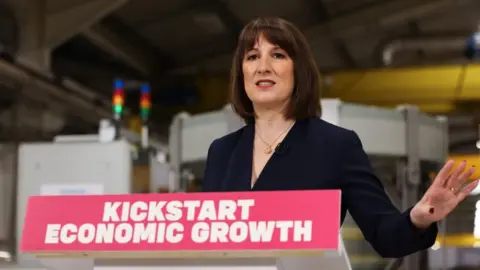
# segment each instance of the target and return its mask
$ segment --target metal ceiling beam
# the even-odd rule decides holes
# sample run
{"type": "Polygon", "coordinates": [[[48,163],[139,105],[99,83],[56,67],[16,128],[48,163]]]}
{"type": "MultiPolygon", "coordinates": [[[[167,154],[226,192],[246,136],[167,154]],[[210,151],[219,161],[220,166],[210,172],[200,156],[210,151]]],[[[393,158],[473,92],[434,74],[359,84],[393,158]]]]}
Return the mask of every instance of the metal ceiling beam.
{"type": "Polygon", "coordinates": [[[67,10],[53,14],[47,14],[46,29],[47,27],[46,37],[47,47],[52,49],[56,47],[77,34],[83,29],[90,27],[103,18],[127,3],[129,0],[90,0],[80,5],[74,6],[67,10]]]}
{"type": "MultiPolygon", "coordinates": [[[[355,60],[351,54],[343,39],[341,38],[334,38],[333,44],[338,55],[348,66],[352,67],[356,67],[357,65],[355,60]]],[[[331,14],[327,6],[323,0],[309,0],[311,7],[315,10],[315,14],[317,17],[319,23],[323,23],[333,19],[331,14]]]]}
{"type": "Polygon", "coordinates": [[[244,24],[224,3],[219,0],[205,0],[201,3],[206,3],[210,9],[211,9],[221,18],[222,22],[226,24],[229,30],[229,34],[235,39],[242,29],[244,24]]]}
{"type": "Polygon", "coordinates": [[[152,45],[143,37],[120,20],[120,19],[113,16],[109,16],[100,23],[84,31],[83,34],[88,40],[106,52],[121,60],[131,67],[137,70],[144,76],[148,77],[160,71],[165,67],[174,65],[173,59],[160,51],[152,45]]]}
{"type": "Polygon", "coordinates": [[[14,8],[17,18],[23,26],[21,31],[28,31],[22,35],[41,35],[42,44],[22,44],[22,49],[26,51],[36,50],[38,46],[50,49],[54,49],[69,39],[76,35],[82,30],[89,27],[127,3],[130,0],[86,0],[78,4],[70,4],[67,9],[57,10],[52,13],[47,13],[47,7],[49,4],[47,0],[40,1],[20,0],[8,0],[9,4],[14,8]],[[35,24],[42,24],[40,31],[37,30],[30,34],[28,27],[24,29],[28,23],[35,24]],[[33,18],[38,21],[32,21],[31,17],[35,15],[42,18],[33,18]]]}
{"type": "Polygon", "coordinates": [[[361,35],[369,32],[387,29],[400,25],[405,24],[406,21],[410,21],[420,19],[426,15],[446,9],[459,4],[467,4],[476,0],[465,0],[461,1],[455,0],[425,0],[421,1],[413,0],[391,0],[368,8],[362,9],[357,12],[334,19],[322,24],[317,25],[310,28],[305,31],[306,36],[313,39],[322,37],[327,35],[335,37],[349,37],[361,35]]]}

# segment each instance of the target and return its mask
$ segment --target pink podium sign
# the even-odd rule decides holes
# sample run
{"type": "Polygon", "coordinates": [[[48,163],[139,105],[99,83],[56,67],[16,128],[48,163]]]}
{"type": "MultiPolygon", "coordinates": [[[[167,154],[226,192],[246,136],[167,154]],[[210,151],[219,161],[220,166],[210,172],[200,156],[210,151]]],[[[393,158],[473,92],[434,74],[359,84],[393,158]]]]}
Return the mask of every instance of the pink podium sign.
{"type": "Polygon", "coordinates": [[[340,190],[325,190],[320,191],[197,193],[63,196],[35,196],[29,198],[20,247],[21,251],[31,253],[105,251],[209,251],[228,250],[232,251],[249,250],[339,250],[340,218],[340,190]]]}

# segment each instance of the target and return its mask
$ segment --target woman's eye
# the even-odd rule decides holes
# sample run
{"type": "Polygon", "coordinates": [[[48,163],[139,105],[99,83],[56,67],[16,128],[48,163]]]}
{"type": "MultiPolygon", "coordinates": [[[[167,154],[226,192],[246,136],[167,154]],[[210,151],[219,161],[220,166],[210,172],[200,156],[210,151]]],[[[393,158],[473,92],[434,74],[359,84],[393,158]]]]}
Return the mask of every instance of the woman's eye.
{"type": "Polygon", "coordinates": [[[249,55],[245,58],[250,61],[250,60],[254,60],[258,58],[259,57],[255,54],[251,55],[249,55]]]}
{"type": "Polygon", "coordinates": [[[286,57],[284,54],[280,53],[274,53],[273,56],[273,58],[278,59],[285,59],[286,57]]]}

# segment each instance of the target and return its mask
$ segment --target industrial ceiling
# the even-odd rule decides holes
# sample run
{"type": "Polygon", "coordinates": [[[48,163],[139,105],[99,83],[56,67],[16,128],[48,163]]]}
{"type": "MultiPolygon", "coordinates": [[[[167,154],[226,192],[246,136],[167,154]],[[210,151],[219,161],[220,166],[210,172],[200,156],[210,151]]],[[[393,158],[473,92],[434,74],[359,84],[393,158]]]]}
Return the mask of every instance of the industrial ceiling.
{"type": "MultiPolygon", "coordinates": [[[[275,3],[265,0],[225,1],[219,0],[197,1],[192,0],[168,1],[137,0],[128,2],[54,51],[54,67],[94,88],[109,94],[112,76],[122,75],[149,79],[161,88],[173,81],[174,85],[192,75],[224,76],[229,72],[231,57],[239,31],[246,22],[258,16],[281,16],[295,23],[307,36],[321,71],[327,73],[343,70],[361,70],[382,67],[417,66],[466,63],[464,43],[476,28],[479,18],[480,2],[471,0],[456,1],[452,0],[315,0],[282,0],[275,3]],[[401,46],[406,39],[417,43],[416,47],[401,46]]],[[[49,9],[53,12],[66,8],[66,1],[49,0],[49,9]]]]}

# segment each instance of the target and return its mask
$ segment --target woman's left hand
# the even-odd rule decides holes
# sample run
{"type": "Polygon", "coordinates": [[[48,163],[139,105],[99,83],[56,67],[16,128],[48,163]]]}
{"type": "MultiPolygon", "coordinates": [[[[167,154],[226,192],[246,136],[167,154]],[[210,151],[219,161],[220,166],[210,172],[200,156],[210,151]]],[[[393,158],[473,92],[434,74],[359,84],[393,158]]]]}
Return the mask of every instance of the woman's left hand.
{"type": "Polygon", "coordinates": [[[464,185],[467,180],[472,176],[475,171],[475,167],[471,167],[466,170],[466,161],[463,162],[452,172],[455,162],[451,160],[444,165],[430,187],[426,192],[423,197],[412,209],[410,213],[410,217],[413,224],[419,228],[427,228],[433,223],[442,220],[472,191],[475,189],[478,184],[479,180],[474,181],[465,186],[464,185]]]}

